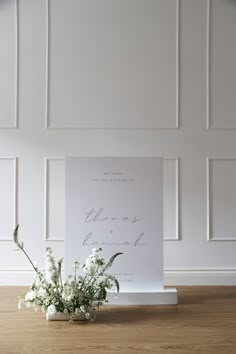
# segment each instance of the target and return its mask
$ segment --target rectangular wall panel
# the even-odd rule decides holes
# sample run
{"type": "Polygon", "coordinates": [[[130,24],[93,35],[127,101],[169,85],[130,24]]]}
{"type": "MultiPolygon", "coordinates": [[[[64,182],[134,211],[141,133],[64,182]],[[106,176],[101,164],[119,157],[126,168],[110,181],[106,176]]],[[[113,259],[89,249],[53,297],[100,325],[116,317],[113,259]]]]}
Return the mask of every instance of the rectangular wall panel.
{"type": "Polygon", "coordinates": [[[46,126],[50,128],[166,128],[174,129],[178,127],[178,0],[149,0],[147,5],[147,0],[70,0],[69,5],[67,1],[61,0],[48,0],[48,67],[47,77],[48,81],[46,126]]]}
{"type": "Polygon", "coordinates": [[[17,97],[18,75],[17,71],[18,59],[18,49],[17,51],[18,44],[17,31],[18,27],[17,4],[17,0],[10,0],[6,1],[0,1],[0,44],[1,48],[0,63],[0,128],[17,127],[17,97]]]}
{"type": "Polygon", "coordinates": [[[45,192],[46,196],[45,199],[46,203],[45,208],[45,239],[51,241],[64,241],[65,221],[65,162],[63,158],[47,158],[45,167],[46,171],[46,179],[45,183],[46,185],[45,192]]]}
{"type": "Polygon", "coordinates": [[[208,35],[208,81],[208,120],[207,124],[209,128],[222,129],[236,129],[236,118],[235,120],[236,104],[235,96],[236,88],[236,69],[235,71],[236,55],[236,5],[235,1],[209,0],[208,35]]]}
{"type": "Polygon", "coordinates": [[[16,213],[17,207],[17,159],[9,157],[0,157],[0,241],[13,241],[13,232],[17,222],[17,217],[16,213]]]}
{"type": "Polygon", "coordinates": [[[214,158],[212,159],[208,159],[207,167],[208,203],[208,240],[219,241],[236,240],[236,214],[235,216],[236,208],[236,158],[214,158]]]}
{"type": "Polygon", "coordinates": [[[179,233],[179,175],[178,177],[179,171],[179,160],[175,158],[164,159],[163,173],[164,175],[163,179],[164,187],[163,191],[164,195],[163,202],[164,200],[164,240],[177,240],[180,238],[179,233]]]}

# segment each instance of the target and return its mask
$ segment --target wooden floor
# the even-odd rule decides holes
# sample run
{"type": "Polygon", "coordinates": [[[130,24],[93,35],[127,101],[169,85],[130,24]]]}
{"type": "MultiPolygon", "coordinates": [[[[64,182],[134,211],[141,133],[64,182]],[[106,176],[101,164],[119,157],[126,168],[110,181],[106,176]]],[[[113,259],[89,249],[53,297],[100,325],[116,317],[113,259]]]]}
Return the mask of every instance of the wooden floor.
{"type": "Polygon", "coordinates": [[[219,354],[236,354],[236,287],[179,287],[179,305],[175,306],[112,307],[107,306],[99,312],[95,323],[87,323],[49,322],[45,320],[44,314],[28,309],[17,310],[18,295],[23,294],[25,289],[21,287],[0,287],[0,354],[37,353],[48,353],[55,354],[59,353],[110,354],[120,353],[129,354],[134,353],[147,354],[151,353],[206,354],[210,353],[219,354]]]}

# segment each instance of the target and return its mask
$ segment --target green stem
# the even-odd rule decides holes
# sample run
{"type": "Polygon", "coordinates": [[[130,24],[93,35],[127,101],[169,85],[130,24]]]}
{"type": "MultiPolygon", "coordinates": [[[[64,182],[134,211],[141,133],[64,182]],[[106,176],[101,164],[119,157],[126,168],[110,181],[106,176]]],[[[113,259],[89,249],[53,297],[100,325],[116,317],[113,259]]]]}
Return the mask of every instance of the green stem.
{"type": "Polygon", "coordinates": [[[61,282],[61,286],[63,289],[63,285],[61,273],[61,264],[58,264],[58,269],[60,284],[61,282]]]}
{"type": "Polygon", "coordinates": [[[89,274],[86,274],[83,280],[80,288],[81,288],[82,291],[83,286],[88,275],[89,274]]]}
{"type": "MultiPolygon", "coordinates": [[[[96,270],[92,276],[90,278],[86,285],[87,285],[85,288],[86,291],[86,288],[94,277],[95,277],[96,273],[98,273],[98,271],[100,267],[100,266],[99,264],[96,270]]],[[[96,277],[92,283],[92,284],[96,281],[96,277]]],[[[86,278],[86,276],[84,280],[82,284],[84,284],[84,282],[86,278]]]]}
{"type": "Polygon", "coordinates": [[[23,248],[19,243],[15,241],[15,242],[17,245],[23,252],[28,259],[36,273],[38,273],[38,270],[34,265],[32,261],[26,252],[23,248]]]}
{"type": "Polygon", "coordinates": [[[59,277],[60,277],[61,286],[63,289],[63,285],[61,273],[60,273],[59,277]]]}
{"type": "Polygon", "coordinates": [[[77,269],[75,265],[75,275],[74,278],[76,282],[77,273],[77,269]]]}

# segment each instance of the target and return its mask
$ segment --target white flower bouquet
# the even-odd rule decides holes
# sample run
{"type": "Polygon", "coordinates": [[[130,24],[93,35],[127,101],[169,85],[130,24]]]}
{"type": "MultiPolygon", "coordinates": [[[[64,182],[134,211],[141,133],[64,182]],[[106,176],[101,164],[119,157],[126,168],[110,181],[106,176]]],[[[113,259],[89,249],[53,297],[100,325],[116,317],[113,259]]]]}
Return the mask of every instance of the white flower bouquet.
{"type": "Polygon", "coordinates": [[[18,238],[18,225],[14,231],[14,241],[19,249],[25,254],[32,266],[35,272],[35,280],[24,297],[19,299],[18,307],[21,308],[23,304],[27,307],[33,307],[35,311],[41,310],[46,313],[47,319],[66,319],[71,321],[76,320],[89,320],[94,321],[95,317],[95,309],[107,302],[107,291],[115,287],[116,292],[119,292],[119,284],[117,280],[112,274],[108,274],[107,271],[112,265],[116,257],[123,253],[116,253],[107,261],[99,255],[101,248],[92,250],[92,254],[85,260],[85,263],[81,264],[76,260],[73,265],[74,271],[74,276],[70,275],[67,280],[63,282],[61,272],[63,258],[55,259],[52,254],[51,248],[47,247],[45,252],[46,262],[45,273],[41,272],[38,268],[32,261],[24,248],[23,242],[20,242],[18,238]]]}

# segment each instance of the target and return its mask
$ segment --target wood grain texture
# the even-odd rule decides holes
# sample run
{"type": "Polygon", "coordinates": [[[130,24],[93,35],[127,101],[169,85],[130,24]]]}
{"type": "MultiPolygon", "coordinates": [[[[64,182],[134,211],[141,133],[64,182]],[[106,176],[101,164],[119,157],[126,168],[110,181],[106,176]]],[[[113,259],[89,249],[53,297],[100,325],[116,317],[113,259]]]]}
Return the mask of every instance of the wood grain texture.
{"type": "Polygon", "coordinates": [[[0,354],[62,353],[75,354],[80,353],[89,354],[111,354],[120,353],[129,354],[133,353],[148,354],[164,353],[193,354],[197,353],[236,354],[236,287],[179,287],[179,304],[171,306],[121,306],[117,307],[107,306],[100,310],[95,323],[89,323],[47,322],[43,313],[36,313],[31,309],[17,310],[17,296],[23,294],[26,289],[22,287],[0,287],[0,354]]]}

